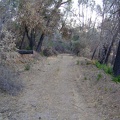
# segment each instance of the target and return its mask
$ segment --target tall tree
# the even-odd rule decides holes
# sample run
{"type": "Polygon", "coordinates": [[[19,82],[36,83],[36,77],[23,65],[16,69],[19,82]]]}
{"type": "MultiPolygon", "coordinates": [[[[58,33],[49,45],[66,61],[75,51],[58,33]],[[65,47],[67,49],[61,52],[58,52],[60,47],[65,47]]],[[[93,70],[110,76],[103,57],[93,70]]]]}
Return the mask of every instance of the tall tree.
{"type": "Polygon", "coordinates": [[[120,42],[119,40],[118,48],[115,61],[114,64],[113,71],[115,76],[119,76],[120,74],[120,42]]]}
{"type": "MultiPolygon", "coordinates": [[[[36,35],[35,33],[40,34],[41,34],[40,39],[39,37],[38,44],[36,50],[38,52],[40,52],[41,48],[44,38],[47,34],[52,34],[56,27],[59,27],[59,23],[61,15],[60,11],[60,7],[69,3],[70,3],[70,0],[62,1],[64,0],[45,0],[47,1],[41,0],[37,0],[33,1],[29,0],[22,0],[20,3],[19,17],[19,21],[20,25],[24,28],[27,34],[27,37],[31,45],[32,44],[34,43],[34,40],[32,40],[36,37],[32,37],[36,35]]],[[[33,49],[33,45],[31,46],[33,49]]]]}
{"type": "MultiPolygon", "coordinates": [[[[118,47],[115,60],[113,68],[113,71],[115,76],[119,76],[120,74],[120,40],[118,46],[118,47]]],[[[119,22],[118,27],[119,25],[118,29],[119,27],[118,32],[120,35],[120,6],[119,6],[117,11],[116,11],[118,14],[118,18],[119,22]]],[[[120,5],[120,3],[118,1],[119,5],[120,5]]]]}

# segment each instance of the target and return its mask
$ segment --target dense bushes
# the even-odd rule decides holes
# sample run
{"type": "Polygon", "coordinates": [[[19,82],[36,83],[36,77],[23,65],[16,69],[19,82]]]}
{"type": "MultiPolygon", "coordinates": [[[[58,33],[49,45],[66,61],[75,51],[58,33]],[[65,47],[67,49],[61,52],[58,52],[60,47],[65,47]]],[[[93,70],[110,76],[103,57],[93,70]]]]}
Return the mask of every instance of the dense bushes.
{"type": "Polygon", "coordinates": [[[67,53],[74,54],[78,56],[86,56],[84,57],[90,56],[90,51],[88,47],[87,48],[86,50],[86,44],[83,42],[78,40],[78,41],[69,40],[69,41],[64,40],[60,39],[62,40],[47,40],[44,42],[44,46],[49,49],[50,48],[51,48],[56,51],[56,52],[61,54],[62,53],[67,53]]]}
{"type": "Polygon", "coordinates": [[[46,48],[42,51],[43,55],[48,57],[53,55],[57,55],[57,52],[52,48],[46,48]]]}
{"type": "MultiPolygon", "coordinates": [[[[84,54],[82,53],[86,46],[85,44],[79,41],[73,41],[71,42],[71,49],[72,51],[75,55],[81,56],[81,54],[84,54]]],[[[82,55],[83,56],[83,55],[82,55]]]]}

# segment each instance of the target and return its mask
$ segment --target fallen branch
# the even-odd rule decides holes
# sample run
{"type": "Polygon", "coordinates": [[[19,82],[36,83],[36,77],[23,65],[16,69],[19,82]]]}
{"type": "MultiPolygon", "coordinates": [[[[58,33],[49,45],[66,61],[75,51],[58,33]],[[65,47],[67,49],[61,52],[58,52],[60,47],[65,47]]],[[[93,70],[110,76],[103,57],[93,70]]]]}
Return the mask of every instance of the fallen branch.
{"type": "Polygon", "coordinates": [[[17,52],[20,54],[33,54],[33,50],[18,50],[17,52]]]}

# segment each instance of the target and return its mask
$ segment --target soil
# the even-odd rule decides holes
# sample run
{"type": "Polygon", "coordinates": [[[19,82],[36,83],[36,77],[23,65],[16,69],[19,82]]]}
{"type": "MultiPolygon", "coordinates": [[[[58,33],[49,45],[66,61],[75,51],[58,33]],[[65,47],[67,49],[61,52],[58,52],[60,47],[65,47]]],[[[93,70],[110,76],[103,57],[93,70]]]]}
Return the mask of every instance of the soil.
{"type": "Polygon", "coordinates": [[[66,54],[62,54],[54,57],[43,58],[35,62],[31,66],[29,71],[25,71],[23,65],[22,68],[18,65],[20,69],[20,75],[23,81],[24,87],[23,91],[19,95],[15,96],[7,95],[3,93],[0,93],[0,120],[120,120],[120,84],[116,84],[116,83],[112,81],[110,76],[105,74],[102,70],[98,70],[94,65],[90,64],[90,60],[81,57],[77,57],[70,55],[66,54]],[[99,74],[102,76],[98,79],[99,74]]]}

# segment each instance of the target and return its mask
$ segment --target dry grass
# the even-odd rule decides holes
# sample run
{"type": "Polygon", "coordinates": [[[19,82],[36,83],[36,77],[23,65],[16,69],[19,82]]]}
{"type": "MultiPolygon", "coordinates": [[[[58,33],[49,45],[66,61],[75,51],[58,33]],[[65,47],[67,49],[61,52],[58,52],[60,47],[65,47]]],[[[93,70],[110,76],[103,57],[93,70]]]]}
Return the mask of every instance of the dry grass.
{"type": "Polygon", "coordinates": [[[2,65],[0,65],[0,88],[1,92],[7,93],[11,95],[17,95],[23,88],[22,82],[20,78],[19,79],[19,74],[14,72],[12,69],[6,66],[2,65]]]}
{"type": "MultiPolygon", "coordinates": [[[[83,82],[81,87],[81,82],[80,82],[76,84],[80,87],[78,88],[83,88],[83,95],[85,92],[85,98],[88,104],[90,104],[91,107],[95,107],[98,111],[100,115],[104,116],[105,120],[120,120],[120,103],[119,105],[120,97],[120,84],[112,81],[112,76],[108,74],[108,72],[105,72],[105,71],[98,68],[93,64],[91,60],[91,64],[88,64],[88,59],[87,61],[83,59],[83,60],[81,61],[85,63],[80,67],[79,66],[80,71],[82,71],[83,78],[83,82]],[[83,86],[85,87],[82,87],[83,86]]],[[[105,69],[107,67],[105,66],[101,66],[105,68],[103,69],[110,71],[109,70],[109,69],[105,69]]]]}

